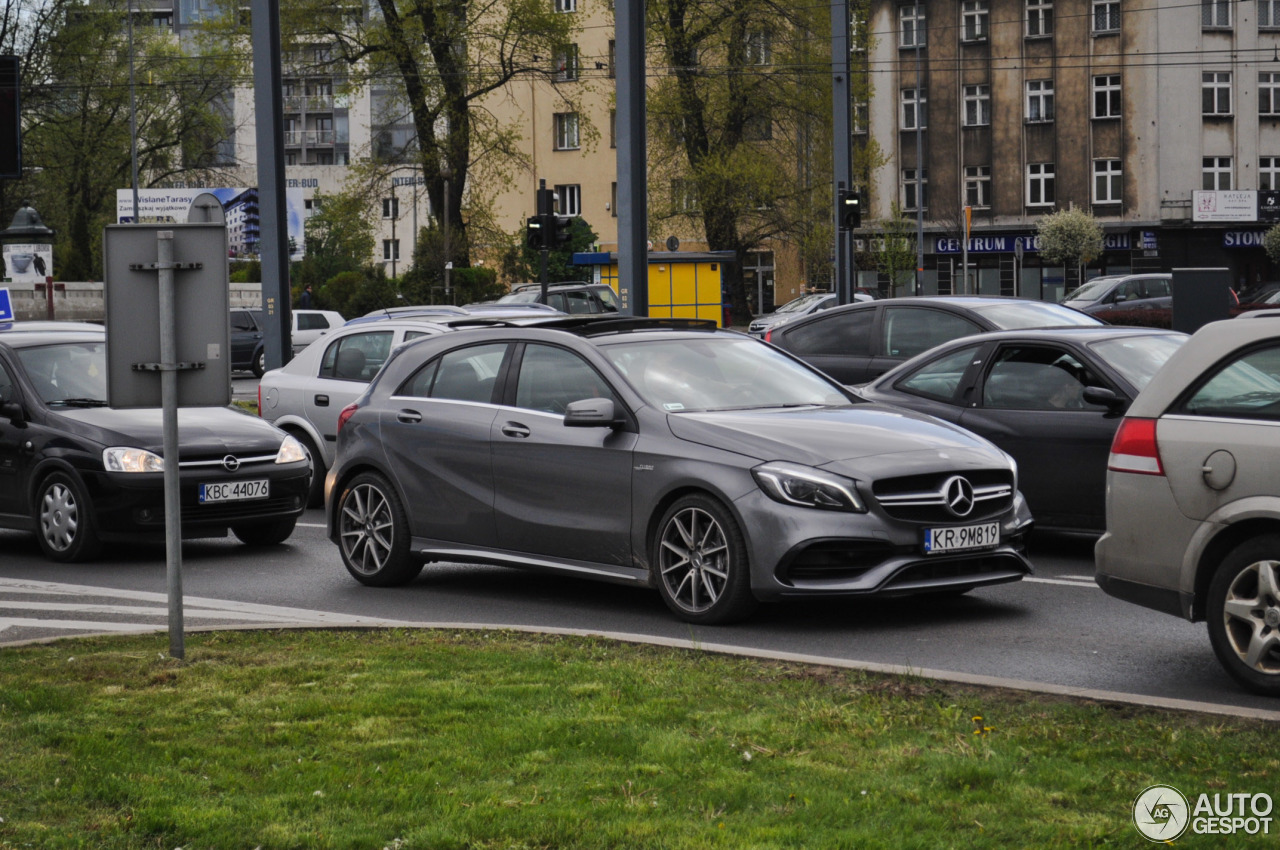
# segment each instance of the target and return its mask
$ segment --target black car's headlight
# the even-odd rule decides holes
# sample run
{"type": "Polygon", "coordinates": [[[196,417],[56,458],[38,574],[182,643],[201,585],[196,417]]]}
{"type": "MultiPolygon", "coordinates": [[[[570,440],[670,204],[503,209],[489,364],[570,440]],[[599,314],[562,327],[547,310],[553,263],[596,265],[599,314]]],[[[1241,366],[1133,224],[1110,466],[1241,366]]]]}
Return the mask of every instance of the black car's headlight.
{"type": "Polygon", "coordinates": [[[812,467],[792,463],[772,461],[751,469],[757,483],[765,493],[775,500],[787,504],[819,509],[865,513],[867,508],[857,493],[855,480],[812,467]]]}
{"type": "Polygon", "coordinates": [[[286,436],[277,453],[274,463],[279,464],[290,463],[305,460],[308,458],[306,450],[298,440],[292,436],[286,436]]]}
{"type": "Polygon", "coordinates": [[[103,465],[107,472],[136,473],[147,473],[164,472],[164,461],[162,457],[150,451],[134,447],[110,447],[103,450],[103,465]]]}

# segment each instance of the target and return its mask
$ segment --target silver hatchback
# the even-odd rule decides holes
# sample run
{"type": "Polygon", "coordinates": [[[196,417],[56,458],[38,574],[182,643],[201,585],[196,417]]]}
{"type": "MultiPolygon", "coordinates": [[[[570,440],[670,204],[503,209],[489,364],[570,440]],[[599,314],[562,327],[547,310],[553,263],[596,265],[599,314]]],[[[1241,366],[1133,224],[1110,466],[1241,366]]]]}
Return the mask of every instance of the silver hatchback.
{"type": "Polygon", "coordinates": [[[1212,648],[1229,674],[1250,691],[1280,697],[1280,455],[1280,317],[1246,322],[1223,321],[1205,326],[1172,355],[1134,401],[1116,433],[1109,459],[1106,514],[1107,531],[1095,547],[1097,582],[1109,595],[1194,621],[1207,620],[1212,648]]]}

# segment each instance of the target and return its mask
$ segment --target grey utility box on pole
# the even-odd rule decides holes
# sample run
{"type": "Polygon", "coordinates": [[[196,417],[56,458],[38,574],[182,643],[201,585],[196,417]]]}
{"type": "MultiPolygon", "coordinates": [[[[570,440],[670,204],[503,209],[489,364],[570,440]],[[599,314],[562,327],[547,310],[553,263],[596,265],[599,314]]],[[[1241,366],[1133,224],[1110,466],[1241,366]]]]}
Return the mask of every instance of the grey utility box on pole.
{"type": "Polygon", "coordinates": [[[1186,333],[1193,333],[1208,322],[1230,318],[1231,296],[1229,292],[1231,276],[1228,268],[1174,268],[1172,274],[1172,329],[1186,333]]]}
{"type": "Polygon", "coordinates": [[[161,383],[156,374],[139,365],[161,362],[159,281],[157,270],[146,268],[157,263],[158,232],[172,232],[176,361],[183,365],[177,387],[177,407],[227,406],[231,401],[228,268],[225,225],[217,223],[149,225],[114,225],[106,227],[104,251],[104,294],[107,332],[108,400],[113,408],[161,408],[161,383]]]}

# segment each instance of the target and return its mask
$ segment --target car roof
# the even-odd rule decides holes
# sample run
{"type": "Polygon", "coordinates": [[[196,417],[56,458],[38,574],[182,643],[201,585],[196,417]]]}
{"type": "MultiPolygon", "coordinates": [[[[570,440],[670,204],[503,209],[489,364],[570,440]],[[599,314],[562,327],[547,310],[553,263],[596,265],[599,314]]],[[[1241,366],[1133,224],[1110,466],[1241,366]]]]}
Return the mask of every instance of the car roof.
{"type": "MultiPolygon", "coordinates": [[[[572,287],[577,288],[588,286],[607,286],[607,284],[599,283],[594,283],[590,281],[562,281],[548,284],[548,289],[561,288],[568,288],[572,287]]],[[[541,287],[541,283],[535,282],[515,284],[511,287],[511,291],[522,291],[541,287]]]]}
{"type": "Polygon", "coordinates": [[[1187,336],[1181,332],[1170,329],[1103,324],[1098,326],[1074,326],[996,330],[960,337],[942,344],[937,347],[957,345],[981,341],[1014,339],[1036,341],[1061,341],[1068,340],[1087,345],[1098,340],[1142,336],[1187,336]]]}
{"type": "Polygon", "coordinates": [[[24,333],[41,331],[46,332],[85,332],[100,331],[104,329],[103,325],[94,323],[73,321],[31,320],[33,321],[10,321],[0,322],[0,333],[24,333]]]}
{"type": "Polygon", "coordinates": [[[1221,320],[1204,325],[1194,334],[1168,359],[1143,390],[1127,412],[1128,416],[1154,418],[1163,414],[1189,384],[1210,366],[1237,350],[1267,339],[1280,339],[1280,316],[1265,316],[1243,323],[1233,320],[1221,320]]]}

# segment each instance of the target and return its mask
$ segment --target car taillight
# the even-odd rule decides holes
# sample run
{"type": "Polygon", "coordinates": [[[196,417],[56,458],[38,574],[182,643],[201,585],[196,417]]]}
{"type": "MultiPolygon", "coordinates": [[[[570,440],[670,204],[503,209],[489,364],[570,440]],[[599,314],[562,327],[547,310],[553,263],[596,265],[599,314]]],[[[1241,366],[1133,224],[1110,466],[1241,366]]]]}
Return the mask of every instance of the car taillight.
{"type": "Polygon", "coordinates": [[[260,383],[257,389],[257,408],[260,418],[262,417],[262,409],[261,388],[260,383]]]}
{"type": "Polygon", "coordinates": [[[771,338],[773,330],[770,328],[765,331],[763,339],[767,342],[771,342],[771,338]]]}
{"type": "Polygon", "coordinates": [[[1163,476],[1164,474],[1156,438],[1156,430],[1157,420],[1153,419],[1127,417],[1122,420],[1113,440],[1108,461],[1108,469],[1114,471],[1163,476]]]}
{"type": "Polygon", "coordinates": [[[340,433],[344,425],[359,408],[358,403],[351,403],[342,409],[337,420],[337,432],[340,433]]]}

